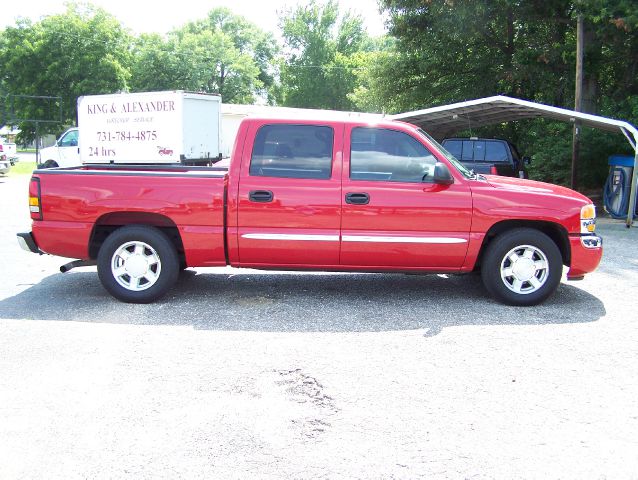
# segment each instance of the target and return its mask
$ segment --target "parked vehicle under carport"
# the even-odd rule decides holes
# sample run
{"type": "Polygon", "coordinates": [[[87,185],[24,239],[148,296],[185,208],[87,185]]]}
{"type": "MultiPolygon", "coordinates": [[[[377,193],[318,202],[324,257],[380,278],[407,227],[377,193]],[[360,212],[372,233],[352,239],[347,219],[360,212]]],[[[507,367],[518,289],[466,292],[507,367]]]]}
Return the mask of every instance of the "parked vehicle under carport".
{"type": "Polygon", "coordinates": [[[525,178],[529,178],[525,167],[531,162],[530,158],[521,156],[516,146],[507,140],[488,138],[468,137],[470,138],[448,138],[441,141],[442,146],[458,159],[465,167],[479,174],[489,174],[525,178]]]}

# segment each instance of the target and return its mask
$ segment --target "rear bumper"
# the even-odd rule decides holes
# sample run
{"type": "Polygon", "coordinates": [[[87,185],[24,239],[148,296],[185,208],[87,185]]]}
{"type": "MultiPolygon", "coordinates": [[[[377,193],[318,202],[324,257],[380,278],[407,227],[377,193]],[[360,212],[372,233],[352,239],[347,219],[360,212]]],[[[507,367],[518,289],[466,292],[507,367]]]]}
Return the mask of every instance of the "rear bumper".
{"type": "Polygon", "coordinates": [[[28,251],[34,253],[43,254],[43,252],[39,249],[31,232],[25,232],[23,233],[17,233],[17,239],[18,243],[23,250],[28,251]]]}
{"type": "Polygon", "coordinates": [[[63,257],[78,259],[89,259],[88,251],[92,229],[94,225],[93,223],[58,221],[42,221],[33,221],[31,234],[39,250],[48,254],[63,257]]]}
{"type": "Polygon", "coordinates": [[[582,278],[584,275],[593,271],[597,268],[602,258],[603,251],[602,244],[602,238],[596,235],[579,235],[569,237],[571,250],[571,262],[569,271],[567,275],[568,280],[582,278]]]}

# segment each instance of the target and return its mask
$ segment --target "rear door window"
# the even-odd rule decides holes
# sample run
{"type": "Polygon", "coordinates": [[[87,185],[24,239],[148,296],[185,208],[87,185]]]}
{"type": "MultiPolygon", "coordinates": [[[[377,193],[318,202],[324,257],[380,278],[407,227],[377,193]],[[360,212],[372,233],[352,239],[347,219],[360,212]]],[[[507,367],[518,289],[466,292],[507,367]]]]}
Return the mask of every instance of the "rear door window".
{"type": "Polygon", "coordinates": [[[251,176],[258,176],[292,178],[329,179],[331,175],[334,133],[332,128],[327,126],[277,124],[262,126],[258,131],[254,143],[249,172],[251,176]]]}

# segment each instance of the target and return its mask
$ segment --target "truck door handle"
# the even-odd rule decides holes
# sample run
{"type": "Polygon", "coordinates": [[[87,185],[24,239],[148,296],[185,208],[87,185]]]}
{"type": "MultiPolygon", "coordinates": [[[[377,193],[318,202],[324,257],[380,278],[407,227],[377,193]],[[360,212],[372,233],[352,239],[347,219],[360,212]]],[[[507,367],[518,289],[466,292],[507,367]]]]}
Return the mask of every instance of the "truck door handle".
{"type": "Polygon", "coordinates": [[[345,201],[349,204],[364,205],[368,204],[370,200],[369,194],[365,193],[347,193],[345,197],[345,201]]]}
{"type": "Polygon", "coordinates": [[[250,191],[249,196],[250,201],[254,202],[265,203],[273,201],[273,195],[272,191],[260,190],[250,191]]]}

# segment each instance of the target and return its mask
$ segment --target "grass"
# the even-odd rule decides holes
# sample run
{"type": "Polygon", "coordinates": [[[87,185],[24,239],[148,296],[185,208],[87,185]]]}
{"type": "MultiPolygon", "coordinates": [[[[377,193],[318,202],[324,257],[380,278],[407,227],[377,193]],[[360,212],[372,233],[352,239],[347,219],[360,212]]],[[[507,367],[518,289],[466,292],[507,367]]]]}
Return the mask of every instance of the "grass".
{"type": "Polygon", "coordinates": [[[36,162],[18,162],[13,166],[12,166],[9,172],[10,176],[31,174],[36,167],[36,162]]]}

